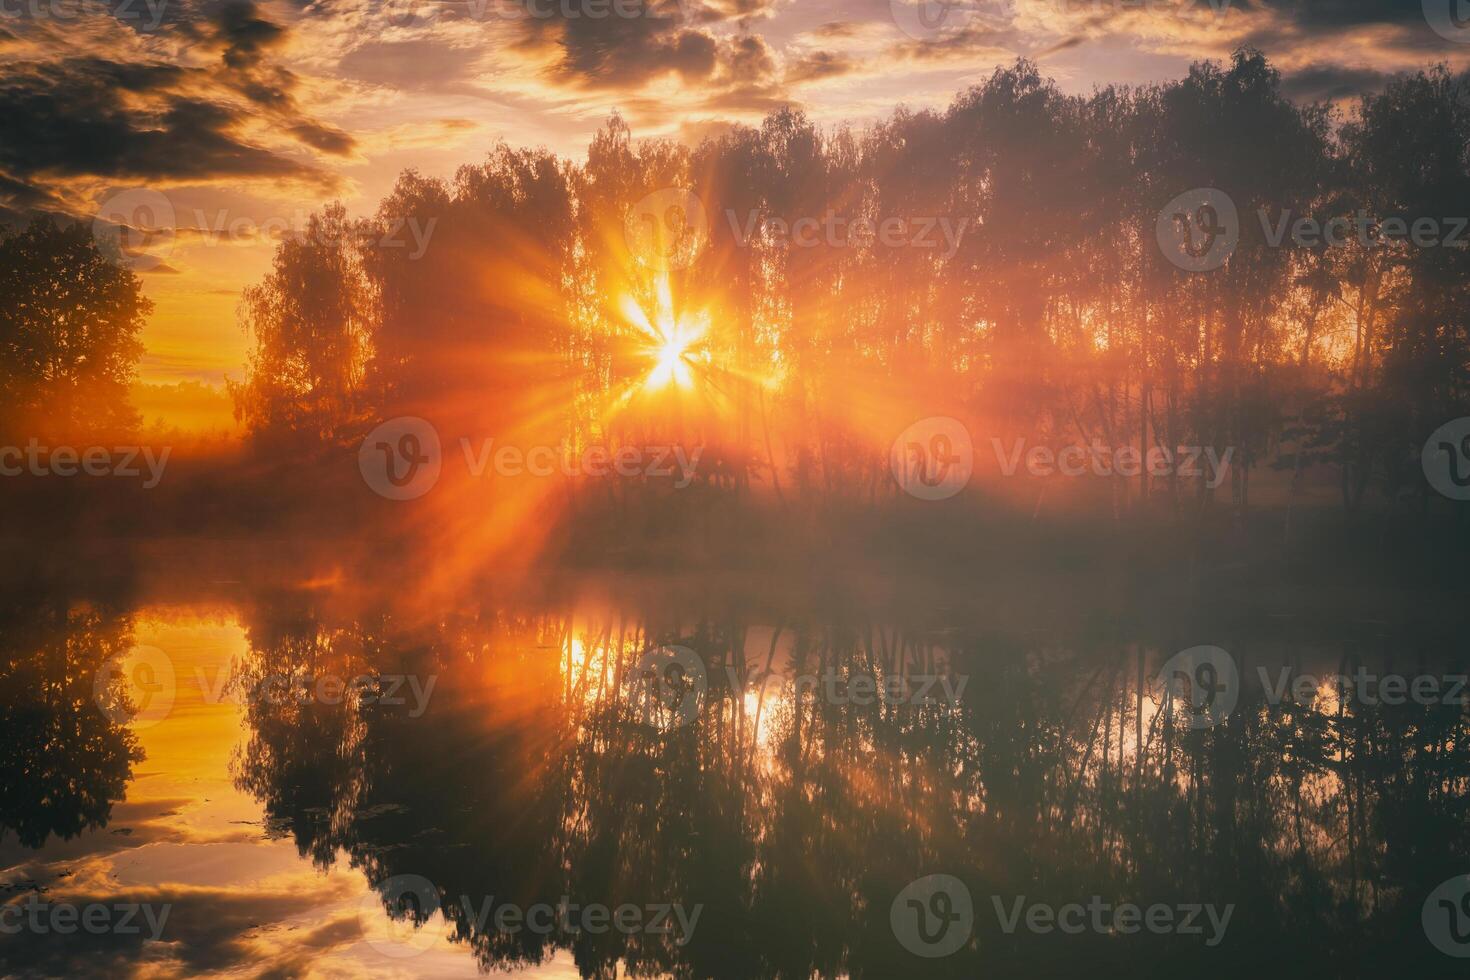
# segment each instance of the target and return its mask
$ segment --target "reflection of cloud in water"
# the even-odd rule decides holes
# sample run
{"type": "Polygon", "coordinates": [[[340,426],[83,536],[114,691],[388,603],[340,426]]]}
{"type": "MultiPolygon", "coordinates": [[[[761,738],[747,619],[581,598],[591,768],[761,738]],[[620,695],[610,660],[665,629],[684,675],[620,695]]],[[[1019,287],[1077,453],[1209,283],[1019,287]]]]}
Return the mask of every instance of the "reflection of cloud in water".
{"type": "MultiPolygon", "coordinates": [[[[201,975],[249,968],[256,976],[479,976],[470,955],[446,942],[397,968],[363,943],[356,908],[368,889],[361,872],[343,865],[324,872],[304,863],[290,839],[267,839],[260,803],[234,786],[228,767],[244,726],[243,707],[227,699],[214,701],[215,677],[249,649],[240,624],[207,612],[197,618],[174,609],[157,616],[144,612],[135,621],[137,639],[169,652],[179,677],[178,701],[167,719],[138,733],[147,757],[136,769],[125,800],[113,806],[109,825],[68,840],[51,839],[39,852],[20,848],[11,834],[0,845],[0,882],[26,887],[0,893],[5,902],[23,902],[35,883],[47,903],[170,903],[161,943],[145,943],[146,925],[141,935],[21,935],[6,938],[6,957],[41,975],[127,975],[135,969],[160,977],[201,975]]],[[[576,976],[561,962],[533,972],[539,976],[576,976]]]]}
{"type": "MultiPolygon", "coordinates": [[[[1421,730],[1462,738],[1465,720],[1452,714],[1264,712],[1249,685],[1231,716],[1207,731],[1171,725],[1154,678],[1173,637],[1120,637],[1092,627],[1020,628],[958,609],[928,619],[885,604],[788,604],[779,616],[649,595],[598,604],[465,603],[431,618],[393,615],[377,605],[333,604],[321,588],[242,603],[235,621],[140,615],[136,637],[174,655],[182,682],[176,714],[139,734],[147,754],[106,826],[31,853],[3,844],[7,880],[35,879],[54,902],[82,893],[176,903],[163,944],[145,949],[120,939],[107,954],[169,976],[251,967],[271,975],[476,976],[479,964],[544,976],[576,976],[575,964],[702,974],[717,962],[742,976],[839,968],[881,976],[902,970],[883,923],[865,919],[920,873],[945,868],[977,893],[1029,894],[1037,880],[1068,898],[1204,900],[1241,907],[1230,929],[1247,941],[1208,952],[1214,975],[1238,975],[1253,949],[1272,948],[1284,924],[1310,939],[1336,932],[1349,905],[1362,929],[1393,929],[1379,909],[1437,883],[1470,837],[1459,810],[1458,761],[1423,749],[1421,730]],[[508,934],[476,924],[461,903],[493,894],[499,903],[669,901],[707,908],[687,947],[643,937],[508,934]],[[214,701],[189,679],[215,677],[233,660],[241,678],[400,671],[439,678],[425,715],[386,705],[214,701]],[[710,687],[694,722],[667,731],[640,724],[620,681],[650,644],[682,644],[703,659],[710,687]],[[796,673],[917,671],[945,665],[975,679],[957,705],[838,704],[791,697],[796,673]],[[375,886],[399,875],[421,875],[440,889],[443,901],[424,932],[385,909],[375,886]],[[1369,762],[1385,743],[1403,746],[1401,765],[1442,787],[1443,801],[1405,809],[1397,786],[1373,779],[1369,762]],[[388,958],[366,940],[395,934],[418,940],[441,929],[449,935],[415,957],[388,958]],[[1438,840],[1424,867],[1382,862],[1377,855],[1397,839],[1438,840]],[[1177,869],[1191,869],[1185,896],[1177,869]]],[[[1246,677],[1263,663],[1330,663],[1363,655],[1354,626],[1315,638],[1233,635],[1246,677]]],[[[1107,947],[1077,951],[1077,962],[1124,956],[1146,976],[1160,949],[1116,936],[1107,947]]],[[[981,936],[997,976],[1024,969],[1039,954],[1024,936],[1008,945],[981,936]]],[[[58,973],[77,965],[31,937],[26,956],[58,973]]]]}

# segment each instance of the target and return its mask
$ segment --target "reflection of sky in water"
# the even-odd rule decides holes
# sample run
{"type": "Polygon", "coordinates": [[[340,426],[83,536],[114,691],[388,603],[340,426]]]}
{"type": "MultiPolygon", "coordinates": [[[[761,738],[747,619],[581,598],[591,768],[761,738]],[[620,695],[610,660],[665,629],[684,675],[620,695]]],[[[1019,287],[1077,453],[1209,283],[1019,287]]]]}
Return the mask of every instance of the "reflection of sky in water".
{"type": "MultiPolygon", "coordinates": [[[[42,706],[18,733],[21,757],[54,759],[23,774],[19,827],[41,851],[0,843],[0,900],[17,904],[39,887],[48,901],[170,904],[163,942],[24,935],[18,960],[39,975],[252,976],[478,976],[479,961],[524,977],[578,976],[572,949],[585,969],[685,970],[695,975],[900,975],[910,959],[889,928],[888,905],[906,884],[940,868],[985,894],[1235,904],[1229,946],[1085,936],[1072,943],[1043,933],[1013,939],[988,922],[952,965],[1018,976],[1057,957],[1089,970],[1100,958],[1150,977],[1182,956],[1229,980],[1259,972],[1253,958],[1290,933],[1323,944],[1345,928],[1390,931],[1378,949],[1424,953],[1417,902],[1464,862],[1463,766],[1454,752],[1467,722],[1458,710],[1340,711],[1332,700],[1268,711],[1255,677],[1287,666],[1320,674],[1359,660],[1374,671],[1430,669],[1416,652],[1444,645],[1348,623],[1275,623],[1247,635],[1209,623],[1119,635],[1094,628],[1002,631],[999,616],[958,611],[951,620],[876,604],[856,615],[843,603],[737,615],[664,595],[640,601],[472,602],[416,617],[382,603],[343,602],[318,592],[236,606],[151,605],[137,615],[27,609],[0,639],[23,669],[0,688],[0,708],[42,706]],[[122,730],[101,725],[90,678],[102,656],[129,646],[156,649],[174,673],[174,701],[161,721],[130,726],[143,752],[103,827],[62,842],[67,781],[110,799],[121,792],[122,730]],[[505,933],[473,917],[488,892],[497,904],[674,900],[707,910],[689,946],[505,933]],[[1163,632],[1226,639],[1243,685],[1228,724],[1192,730],[1189,714],[1163,708],[1162,668],[1188,653],[1163,632]],[[238,687],[281,677],[351,677],[364,670],[438,681],[427,713],[404,707],[236,701],[238,687]],[[852,677],[920,679],[926,670],[971,681],[962,698],[923,707],[792,695],[804,679],[834,668],[852,677]],[[638,681],[652,652],[685,651],[708,685],[695,718],[681,722],[638,681]],[[423,874],[449,904],[418,929],[365,883],[423,874]],[[1441,799],[1405,805],[1418,790],[1380,778],[1388,745],[1423,784],[1449,788],[1441,799]]],[[[1357,947],[1333,955],[1313,977],[1362,959],[1357,947]]]]}
{"type": "MultiPolygon", "coordinates": [[[[246,735],[243,708],[228,696],[216,697],[233,659],[248,654],[245,632],[226,610],[147,609],[136,617],[135,643],[167,651],[176,672],[176,699],[166,718],[135,730],[145,754],[107,826],[65,842],[53,837],[37,852],[18,847],[12,835],[0,846],[0,882],[40,885],[47,903],[80,902],[83,896],[106,902],[173,903],[160,943],[148,944],[135,965],[137,975],[161,977],[234,974],[296,976],[480,976],[471,953],[442,936],[420,954],[399,958],[385,955],[364,939],[413,946],[401,923],[391,923],[377,898],[363,901],[368,891],[363,875],[344,859],[325,873],[312,868],[288,838],[271,835],[264,826],[261,804],[234,787],[229,771],[231,756],[246,735]]],[[[514,976],[554,978],[579,975],[564,952],[540,967],[511,971],[514,976]]],[[[78,951],[74,969],[100,976],[97,953],[78,951]]]]}

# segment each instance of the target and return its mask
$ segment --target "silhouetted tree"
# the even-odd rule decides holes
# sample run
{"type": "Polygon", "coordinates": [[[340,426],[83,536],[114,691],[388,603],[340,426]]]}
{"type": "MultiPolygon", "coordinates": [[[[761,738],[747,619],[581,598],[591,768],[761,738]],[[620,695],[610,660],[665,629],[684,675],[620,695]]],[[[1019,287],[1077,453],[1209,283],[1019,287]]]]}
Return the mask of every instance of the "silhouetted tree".
{"type": "Polygon", "coordinates": [[[126,397],[142,347],[137,337],[153,306],[143,295],[141,282],[131,270],[110,260],[100,252],[88,226],[80,223],[61,228],[49,218],[38,218],[23,230],[0,240],[0,430],[43,436],[88,431],[100,433],[127,430],[139,422],[126,397]]]}

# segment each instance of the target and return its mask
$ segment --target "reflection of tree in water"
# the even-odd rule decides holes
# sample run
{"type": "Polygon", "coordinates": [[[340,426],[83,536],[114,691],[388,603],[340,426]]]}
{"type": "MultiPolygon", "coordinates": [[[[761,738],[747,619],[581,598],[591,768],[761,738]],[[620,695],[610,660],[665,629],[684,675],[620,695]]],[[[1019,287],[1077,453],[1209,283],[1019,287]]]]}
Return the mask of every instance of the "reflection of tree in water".
{"type": "MultiPolygon", "coordinates": [[[[1465,719],[1458,706],[1266,705],[1251,687],[1224,724],[1194,731],[1159,706],[1158,651],[1121,643],[1044,650],[973,632],[945,637],[949,666],[971,678],[960,705],[835,704],[782,691],[735,697],[723,668],[746,669],[746,628],[737,624],[681,630],[654,616],[571,624],[569,617],[483,611],[412,629],[385,619],[331,628],[309,615],[262,615],[250,633],[260,662],[276,670],[438,674],[433,701],[422,718],[409,718],[409,706],[251,705],[251,738],[237,777],[322,865],[341,847],[374,883],[413,873],[438,885],[454,938],[471,946],[485,967],[541,962],[556,948],[569,948],[584,975],[661,974],[696,976],[977,976],[1182,973],[1219,976],[1285,968],[1310,976],[1362,975],[1403,963],[1434,969],[1418,920],[1424,895],[1467,863],[1465,719]],[[1212,949],[1203,935],[1002,932],[993,901],[1085,905],[1094,894],[1106,903],[1235,905],[1225,941],[1212,949]],[[704,908],[687,946],[663,934],[501,932],[472,918],[488,895],[498,904],[678,903],[704,908]],[[976,901],[976,938],[952,958],[921,962],[897,945],[888,920],[893,897],[914,878],[939,871],[963,878],[976,901]],[[647,644],[673,641],[697,650],[711,685],[696,722],[659,733],[619,693],[647,644]]],[[[929,638],[850,622],[787,624],[795,670],[888,673],[942,668],[947,657],[929,638]]]]}
{"type": "MultiPolygon", "coordinates": [[[[0,754],[0,841],[13,831],[23,847],[40,848],[52,834],[66,840],[108,823],[113,804],[123,798],[133,765],[144,757],[134,734],[101,712],[94,693],[97,673],[109,659],[128,651],[132,636],[132,620],[102,608],[50,600],[9,604],[0,611],[0,728],[5,744],[0,754]]],[[[122,691],[112,691],[121,706],[122,691]]]]}

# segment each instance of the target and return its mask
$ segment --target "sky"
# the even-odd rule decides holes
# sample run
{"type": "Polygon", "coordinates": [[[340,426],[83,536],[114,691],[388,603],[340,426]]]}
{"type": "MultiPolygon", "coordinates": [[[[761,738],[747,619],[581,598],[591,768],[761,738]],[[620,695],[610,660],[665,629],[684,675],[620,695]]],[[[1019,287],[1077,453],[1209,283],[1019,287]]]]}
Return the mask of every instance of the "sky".
{"type": "Polygon", "coordinates": [[[880,120],[898,107],[944,107],[958,92],[1019,57],[1031,58],[1066,91],[1084,94],[1104,84],[1139,84],[1181,77],[1193,60],[1226,58],[1241,43],[1256,46],[1281,70],[1287,93],[1301,100],[1330,99],[1348,108],[1355,94],[1380,88],[1394,74],[1444,62],[1458,70],[1470,67],[1469,5],[1456,0],[961,0],[951,6],[903,0],[333,0],[0,0],[0,221],[45,211],[83,218],[136,213],[140,202],[176,229],[139,271],[155,309],[144,331],[139,377],[164,403],[174,389],[197,404],[200,390],[242,375],[248,343],[236,314],[241,290],[267,273],[275,236],[302,226],[308,213],[338,199],[355,215],[371,214],[404,168],[446,178],[502,140],[581,160],[592,133],[617,112],[638,137],[670,137],[688,142],[792,104],[824,126],[880,120]]]}

